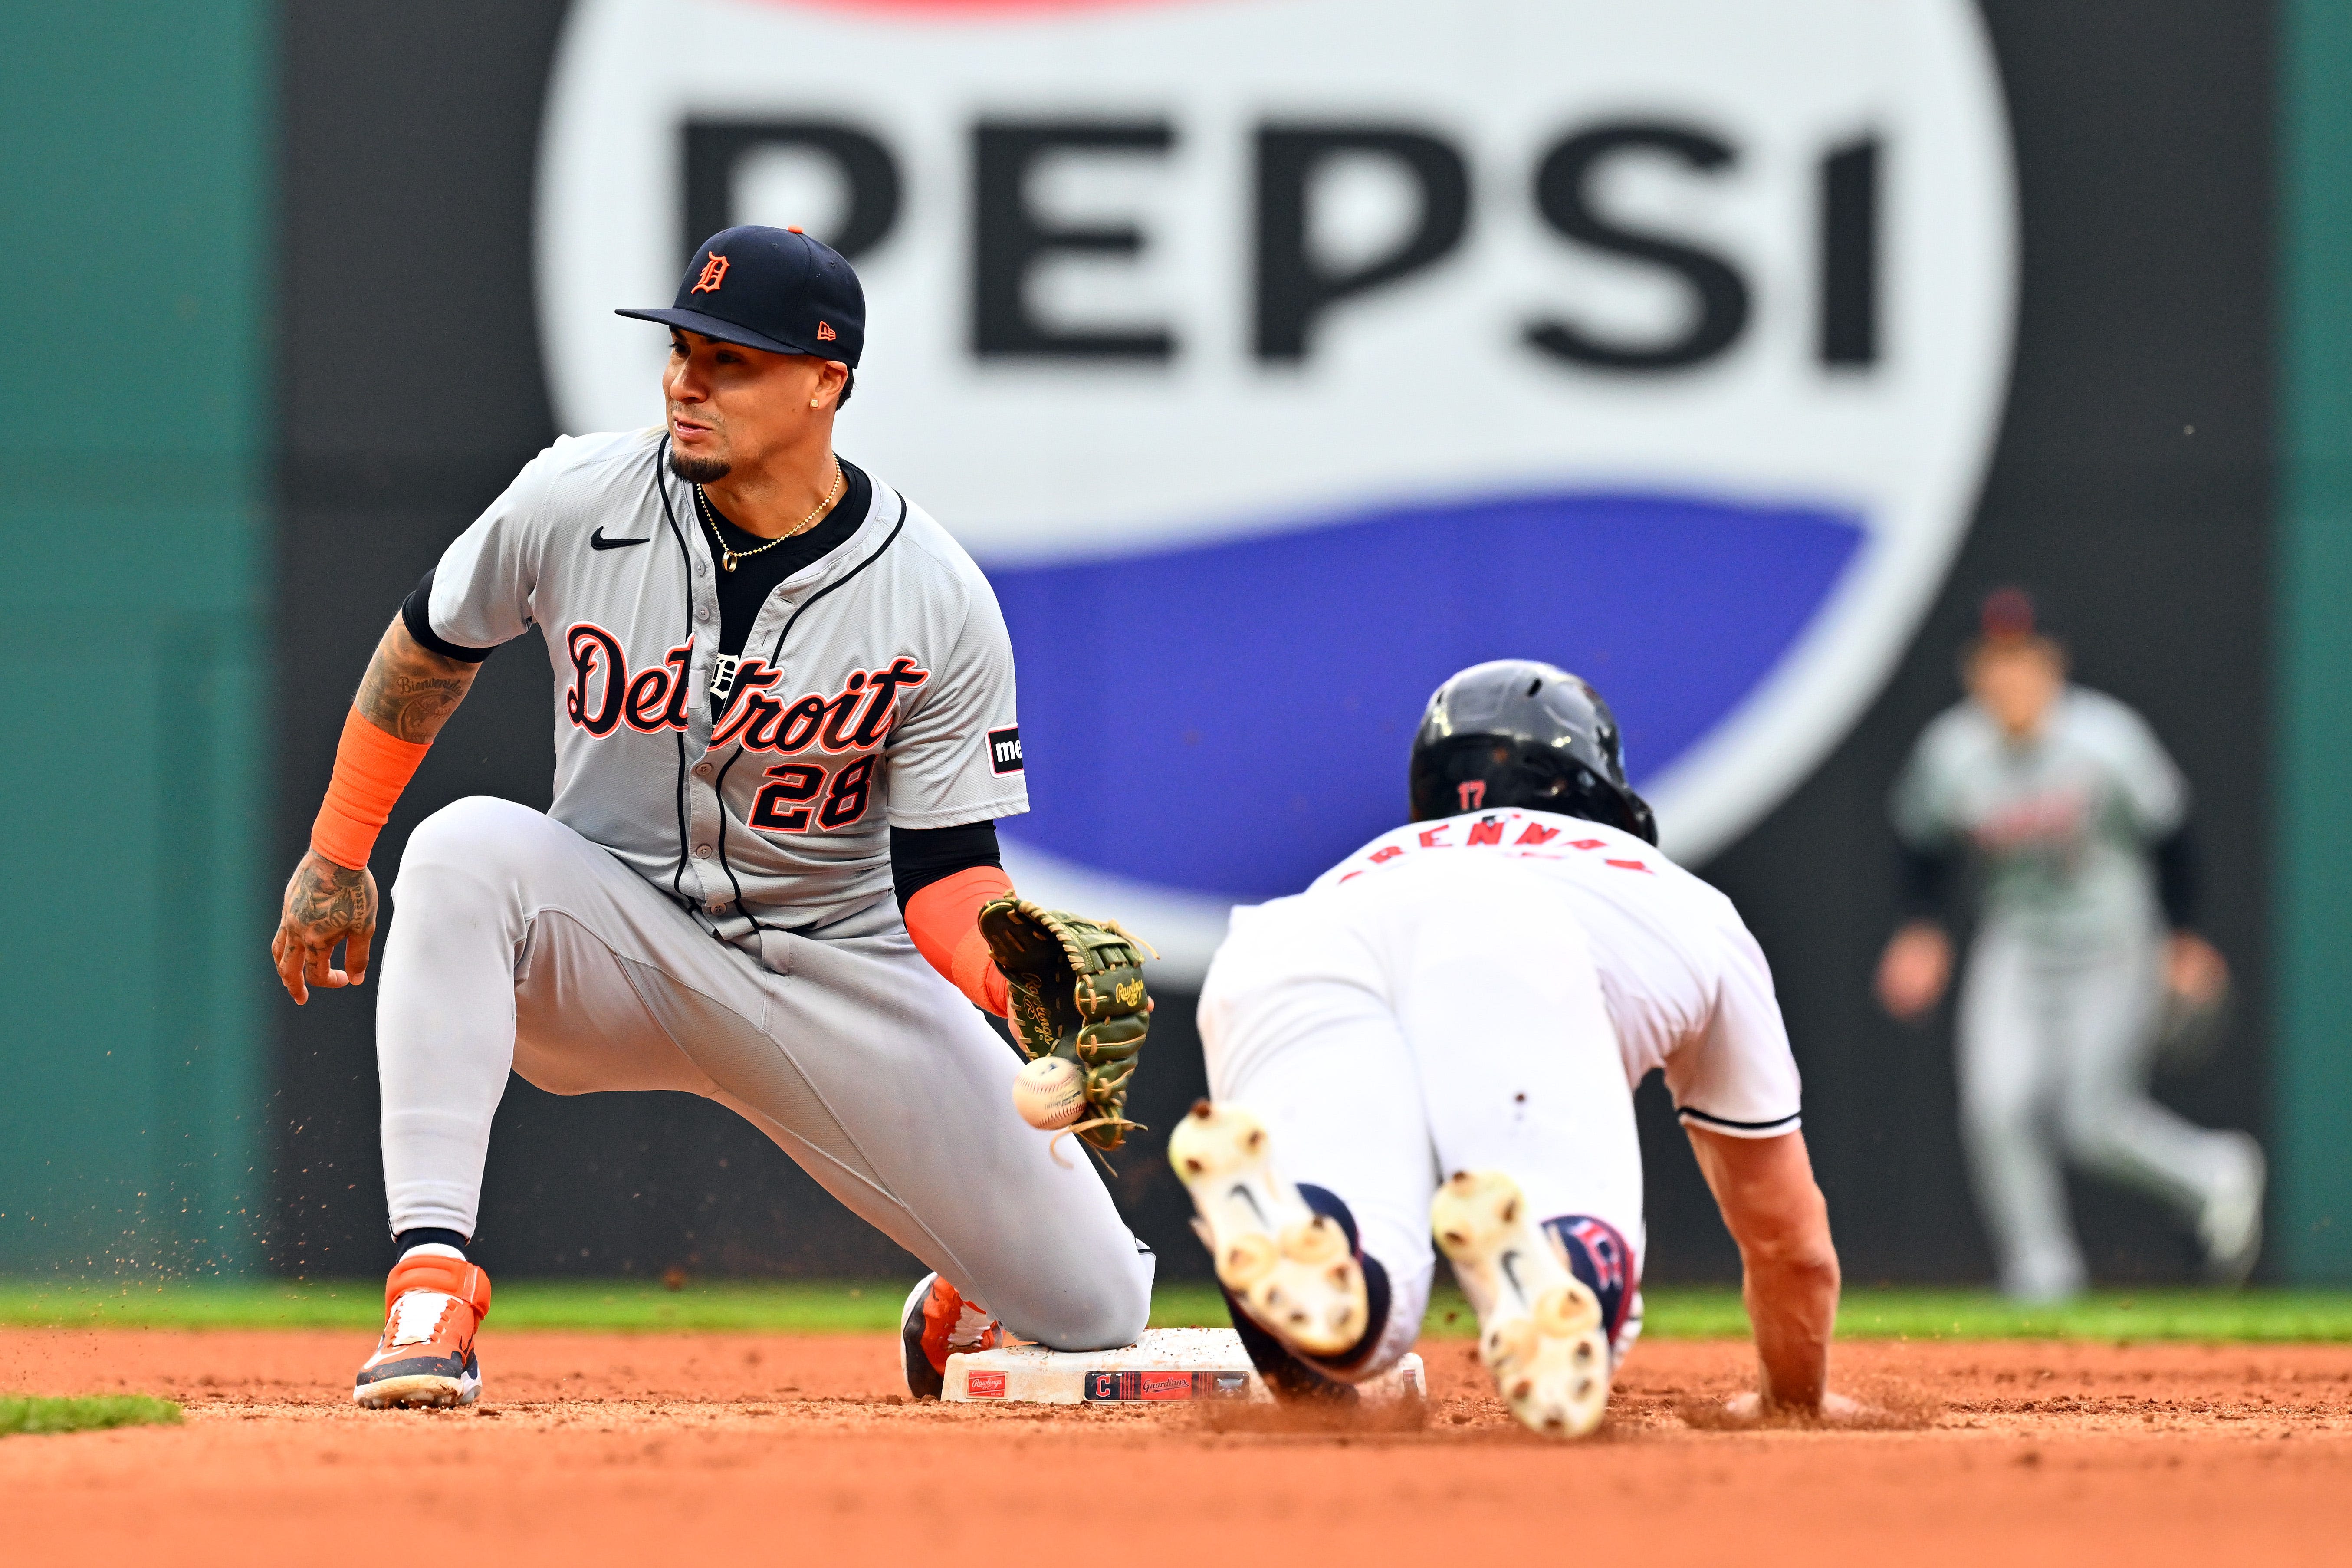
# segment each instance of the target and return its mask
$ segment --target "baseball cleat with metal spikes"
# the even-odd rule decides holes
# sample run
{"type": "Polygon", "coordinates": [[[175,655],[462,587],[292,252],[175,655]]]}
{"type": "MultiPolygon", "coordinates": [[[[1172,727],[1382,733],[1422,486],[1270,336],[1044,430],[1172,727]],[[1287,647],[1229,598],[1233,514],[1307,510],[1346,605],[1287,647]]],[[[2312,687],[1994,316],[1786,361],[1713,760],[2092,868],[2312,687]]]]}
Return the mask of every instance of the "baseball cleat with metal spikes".
{"type": "Polygon", "coordinates": [[[1520,1423],[1549,1437],[1581,1437],[1596,1430],[1604,1415],[1610,1390],[1611,1358],[1600,1300],[1572,1272],[1532,1214],[1516,1181],[1500,1172],[1457,1173],[1441,1186],[1432,1204],[1432,1227],[1480,1322],[1480,1353],[1507,1405],[1520,1423]]]}
{"type": "Polygon", "coordinates": [[[1370,1305],[1364,1271],[1339,1221],[1312,1209],[1296,1185],[1282,1177],[1272,1163],[1268,1133],[1255,1116],[1240,1107],[1202,1100],[1181,1120],[1170,1137],[1170,1159],[1196,1205],[1195,1229],[1209,1247],[1218,1279],[1254,1321],[1298,1353],[1318,1357],[1338,1356],[1360,1344],[1369,1325],[1370,1305]]]}

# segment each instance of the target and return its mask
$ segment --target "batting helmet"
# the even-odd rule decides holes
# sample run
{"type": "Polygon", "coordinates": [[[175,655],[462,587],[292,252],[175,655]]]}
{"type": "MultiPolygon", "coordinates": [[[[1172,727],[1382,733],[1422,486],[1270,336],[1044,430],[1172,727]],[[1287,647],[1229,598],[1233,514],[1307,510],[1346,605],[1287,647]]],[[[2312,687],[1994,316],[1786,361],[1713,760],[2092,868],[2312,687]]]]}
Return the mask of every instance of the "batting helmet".
{"type": "Polygon", "coordinates": [[[1430,699],[1413,744],[1409,772],[1412,819],[1437,819],[1472,810],[1523,807],[1554,812],[1622,828],[1654,845],[1658,837],[1653,811],[1630,786],[1623,769],[1620,732],[1607,702],[1583,679],[1546,663],[1500,659],[1473,667],[1451,677],[1430,699]]]}

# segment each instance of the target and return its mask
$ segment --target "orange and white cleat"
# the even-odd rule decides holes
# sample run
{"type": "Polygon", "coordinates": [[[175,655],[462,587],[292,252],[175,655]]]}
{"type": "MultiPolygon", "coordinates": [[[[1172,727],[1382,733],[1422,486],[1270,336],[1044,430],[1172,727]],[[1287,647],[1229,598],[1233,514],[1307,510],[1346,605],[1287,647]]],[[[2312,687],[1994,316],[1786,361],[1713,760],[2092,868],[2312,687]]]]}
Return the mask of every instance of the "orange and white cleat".
{"type": "Polygon", "coordinates": [[[967,1301],[945,1278],[933,1272],[919,1281],[907,1300],[902,1314],[902,1352],[904,1369],[910,1394],[918,1400],[941,1397],[948,1357],[953,1353],[994,1348],[1006,1340],[1001,1326],[982,1307],[967,1301]]]}
{"type": "Polygon", "coordinates": [[[362,1365],[354,1383],[353,1402],[371,1408],[410,1406],[470,1406],[479,1398],[482,1375],[473,1342],[478,1324],[488,1313],[492,1285],[481,1268],[460,1258],[412,1254],[394,1267],[386,1280],[386,1323],[375,1352],[362,1365]]]}

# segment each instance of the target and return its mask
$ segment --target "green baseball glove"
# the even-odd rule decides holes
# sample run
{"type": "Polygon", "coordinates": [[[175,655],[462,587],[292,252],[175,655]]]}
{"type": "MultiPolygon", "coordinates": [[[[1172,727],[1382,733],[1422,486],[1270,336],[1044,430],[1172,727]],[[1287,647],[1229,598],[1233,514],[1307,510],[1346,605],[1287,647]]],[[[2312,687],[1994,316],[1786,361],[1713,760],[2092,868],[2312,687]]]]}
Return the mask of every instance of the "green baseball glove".
{"type": "Polygon", "coordinates": [[[1114,922],[1088,921],[1008,896],[984,904],[978,914],[979,928],[1008,984],[1011,1029],[1022,1051],[1032,1059],[1050,1054],[1072,1061],[1084,1071],[1087,1115],[1067,1129],[1106,1152],[1121,1147],[1126,1131],[1139,1126],[1123,1116],[1127,1088],[1148,1033],[1150,1003],[1141,972],[1146,948],[1114,922]]]}

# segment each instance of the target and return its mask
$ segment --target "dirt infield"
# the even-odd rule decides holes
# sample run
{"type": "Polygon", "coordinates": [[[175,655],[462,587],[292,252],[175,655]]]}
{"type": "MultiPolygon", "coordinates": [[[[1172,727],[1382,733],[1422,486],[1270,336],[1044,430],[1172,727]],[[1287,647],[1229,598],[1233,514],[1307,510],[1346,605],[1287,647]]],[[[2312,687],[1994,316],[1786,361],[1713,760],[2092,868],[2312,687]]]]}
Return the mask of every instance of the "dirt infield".
{"type": "Polygon", "coordinates": [[[489,1399],[477,1413],[364,1413],[345,1404],[348,1373],[366,1346],[341,1333],[0,1331],[0,1389],[35,1393],[152,1392],[186,1403],[183,1426],[0,1439],[9,1560],[89,1564],[467,1562],[695,1563],[743,1552],[793,1563],[1310,1563],[1492,1562],[1495,1547],[1570,1564],[1598,1551],[1657,1564],[2167,1563],[2352,1562],[2352,1348],[2015,1343],[1842,1344],[1841,1382],[1906,1404],[1909,1430],[1723,1432],[1694,1427],[1682,1412],[1742,1385],[1751,1352],[1738,1343],[1646,1343],[1628,1363],[1604,1433],[1582,1446],[1544,1445],[1511,1426],[1461,1341],[1429,1342],[1433,1415],[1418,1431],[1301,1431],[1176,1406],[1051,1410],[907,1405],[898,1394],[894,1344],[877,1337],[498,1335],[482,1342],[489,1399]]]}

